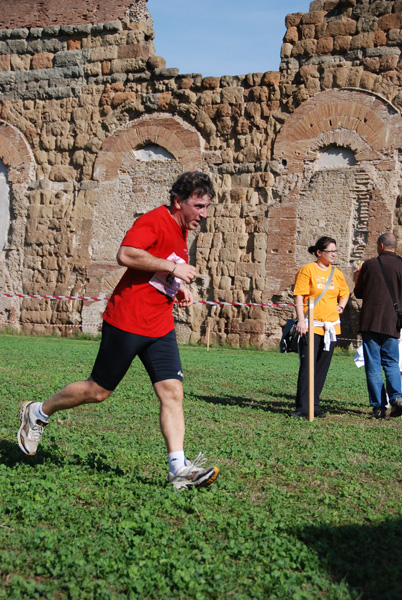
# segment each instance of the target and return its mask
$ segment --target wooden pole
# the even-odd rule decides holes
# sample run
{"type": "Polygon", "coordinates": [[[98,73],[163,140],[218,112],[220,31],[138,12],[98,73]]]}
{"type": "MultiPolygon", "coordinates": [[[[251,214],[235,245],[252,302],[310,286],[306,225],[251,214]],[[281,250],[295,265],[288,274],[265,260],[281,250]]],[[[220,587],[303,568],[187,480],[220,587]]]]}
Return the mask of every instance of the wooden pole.
{"type": "Polygon", "coordinates": [[[210,323],[208,323],[207,328],[207,351],[209,351],[210,341],[210,333],[211,327],[210,323]]]}
{"type": "Polygon", "coordinates": [[[308,398],[308,421],[314,421],[314,372],[315,368],[314,361],[314,298],[310,296],[309,301],[308,326],[308,398]]]}

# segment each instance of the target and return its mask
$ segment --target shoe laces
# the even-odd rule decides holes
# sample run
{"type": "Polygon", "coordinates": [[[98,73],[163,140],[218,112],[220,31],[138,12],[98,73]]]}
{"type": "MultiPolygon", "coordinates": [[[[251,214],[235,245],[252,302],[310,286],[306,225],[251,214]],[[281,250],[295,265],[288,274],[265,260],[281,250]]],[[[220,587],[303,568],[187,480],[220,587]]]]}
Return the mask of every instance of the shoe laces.
{"type": "Polygon", "coordinates": [[[204,456],[205,453],[202,452],[201,451],[193,461],[187,460],[186,461],[186,467],[188,467],[191,471],[192,472],[197,470],[206,464],[207,460],[204,456]]]}
{"type": "Polygon", "coordinates": [[[43,433],[45,424],[41,422],[37,421],[30,426],[29,437],[29,439],[33,441],[39,441],[43,433]]]}

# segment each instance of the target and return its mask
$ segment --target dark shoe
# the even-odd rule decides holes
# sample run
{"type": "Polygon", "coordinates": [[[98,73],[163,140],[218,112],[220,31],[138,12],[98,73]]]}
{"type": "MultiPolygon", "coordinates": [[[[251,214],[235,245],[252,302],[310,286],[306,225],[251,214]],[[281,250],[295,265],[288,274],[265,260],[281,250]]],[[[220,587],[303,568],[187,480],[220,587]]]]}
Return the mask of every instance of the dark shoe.
{"type": "Polygon", "coordinates": [[[300,408],[299,409],[289,412],[289,416],[293,418],[300,418],[307,419],[308,417],[305,413],[304,414],[300,408]]]}
{"type": "Polygon", "coordinates": [[[327,414],[318,409],[318,410],[314,412],[314,417],[317,418],[326,418],[327,416],[327,414]]]}
{"type": "Polygon", "coordinates": [[[398,397],[392,402],[391,407],[390,417],[397,417],[402,415],[402,398],[398,397]]]}
{"type": "Polygon", "coordinates": [[[385,407],[381,407],[379,408],[375,408],[373,409],[372,418],[375,419],[385,419],[386,413],[386,409],[385,407]]]}

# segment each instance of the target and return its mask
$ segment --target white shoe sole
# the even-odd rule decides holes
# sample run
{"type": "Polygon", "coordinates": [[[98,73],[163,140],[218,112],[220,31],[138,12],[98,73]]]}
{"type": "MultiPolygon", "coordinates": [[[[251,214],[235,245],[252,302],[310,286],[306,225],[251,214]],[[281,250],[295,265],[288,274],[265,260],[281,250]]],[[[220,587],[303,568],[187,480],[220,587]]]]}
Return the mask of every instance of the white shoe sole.
{"type": "Polygon", "coordinates": [[[23,436],[22,436],[24,421],[25,414],[27,407],[32,402],[26,402],[21,406],[20,413],[20,427],[17,434],[17,440],[19,447],[23,453],[29,456],[33,456],[37,453],[32,453],[28,452],[24,445],[23,440],[23,436]]]}
{"type": "Polygon", "coordinates": [[[186,489],[192,487],[205,487],[209,485],[214,482],[217,478],[219,474],[219,470],[217,467],[213,467],[213,472],[200,481],[201,480],[192,481],[191,479],[182,481],[172,482],[173,487],[178,490],[182,489],[186,489]]]}

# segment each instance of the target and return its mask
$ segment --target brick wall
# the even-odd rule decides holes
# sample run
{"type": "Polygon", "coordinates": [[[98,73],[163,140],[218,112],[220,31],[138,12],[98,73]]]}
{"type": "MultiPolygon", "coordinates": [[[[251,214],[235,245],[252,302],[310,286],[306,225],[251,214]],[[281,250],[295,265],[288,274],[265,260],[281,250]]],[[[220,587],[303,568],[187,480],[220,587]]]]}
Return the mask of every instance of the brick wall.
{"type": "Polygon", "coordinates": [[[82,0],[78,2],[74,0],[1,0],[0,29],[18,29],[28,27],[44,27],[102,23],[124,18],[127,8],[132,4],[134,0],[109,0],[105,2],[101,0],[82,0]]]}
{"type": "MultiPolygon", "coordinates": [[[[3,288],[35,294],[108,295],[120,273],[114,259],[125,229],[136,214],[166,201],[170,180],[184,169],[202,169],[210,174],[218,193],[205,226],[190,239],[191,258],[201,275],[193,287],[198,299],[244,305],[197,306],[179,314],[181,338],[197,342],[204,337],[207,323],[213,326],[212,340],[265,347],[278,341],[283,323],[293,310],[249,305],[291,302],[293,277],[300,266],[311,259],[306,250],[321,234],[335,235],[339,248],[339,265],[351,284],[350,265],[358,257],[369,257],[375,250],[375,236],[389,228],[402,235],[402,184],[401,177],[402,119],[400,2],[357,0],[313,0],[309,12],[287,16],[280,71],[216,77],[180,73],[154,54],[152,21],[146,10],[146,0],[131,2],[80,1],[60,3],[43,0],[16,22],[22,3],[7,4],[0,31],[0,158],[9,171],[12,223],[5,249],[0,256],[3,288]],[[135,151],[157,146],[165,149],[164,163],[154,154],[147,163],[135,151]],[[337,152],[351,161],[330,162],[337,152]]],[[[37,323],[89,323],[100,316],[102,306],[29,299],[16,307],[0,304],[0,315],[16,314],[37,331],[37,323]]],[[[344,315],[346,337],[355,337],[356,303],[344,315]]]]}

